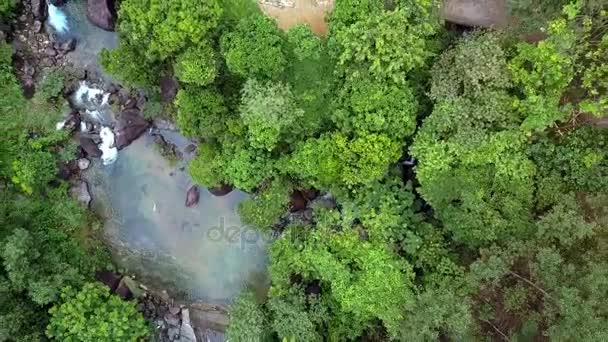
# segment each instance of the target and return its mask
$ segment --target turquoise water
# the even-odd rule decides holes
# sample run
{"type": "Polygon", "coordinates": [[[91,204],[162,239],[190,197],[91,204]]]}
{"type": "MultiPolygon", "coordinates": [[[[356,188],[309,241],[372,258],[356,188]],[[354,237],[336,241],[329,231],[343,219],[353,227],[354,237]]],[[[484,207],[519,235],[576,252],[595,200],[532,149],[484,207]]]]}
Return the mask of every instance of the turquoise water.
{"type": "MultiPolygon", "coordinates": [[[[253,230],[242,225],[236,211],[237,204],[248,195],[236,190],[223,197],[215,197],[202,187],[199,205],[193,208],[185,208],[185,193],[192,183],[183,167],[183,163],[172,164],[163,158],[158,151],[151,136],[146,135],[119,152],[117,161],[111,165],[96,164],[87,174],[94,201],[93,207],[106,218],[106,236],[114,251],[116,263],[135,274],[144,282],[160,288],[168,288],[171,293],[187,299],[221,303],[229,302],[244,286],[249,286],[261,292],[266,288],[265,269],[266,262],[265,243],[253,230]]],[[[174,138],[180,137],[174,132],[174,138]]]]}

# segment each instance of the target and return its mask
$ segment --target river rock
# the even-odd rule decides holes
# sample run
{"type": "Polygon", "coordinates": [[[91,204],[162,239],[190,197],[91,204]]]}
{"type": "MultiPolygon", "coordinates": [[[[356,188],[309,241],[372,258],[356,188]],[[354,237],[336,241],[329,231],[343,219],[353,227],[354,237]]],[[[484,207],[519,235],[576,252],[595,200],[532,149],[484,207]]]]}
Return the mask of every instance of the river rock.
{"type": "Polygon", "coordinates": [[[200,197],[200,192],[198,188],[198,186],[194,185],[188,189],[186,196],[186,201],[185,203],[186,207],[190,208],[195,206],[198,204],[200,197]]]}
{"type": "Polygon", "coordinates": [[[218,187],[208,188],[209,192],[215,196],[223,196],[228,194],[228,193],[232,192],[233,188],[229,185],[224,184],[218,187]]]}
{"type": "Polygon", "coordinates": [[[295,212],[306,209],[307,201],[303,194],[299,191],[297,190],[292,192],[291,197],[291,206],[290,210],[291,212],[295,212]]]}
{"type": "Polygon", "coordinates": [[[55,57],[57,54],[57,52],[53,47],[49,46],[44,50],[43,54],[50,57],[55,57]]]}
{"type": "Polygon", "coordinates": [[[125,282],[121,280],[114,293],[120,297],[125,300],[129,300],[133,299],[134,296],[132,292],[125,282]]]}
{"type": "Polygon", "coordinates": [[[74,184],[70,189],[70,195],[74,198],[84,206],[88,208],[92,199],[89,191],[88,184],[84,181],[81,180],[74,184]]]}
{"type": "Polygon", "coordinates": [[[105,270],[107,271],[98,271],[95,276],[96,280],[104,284],[109,288],[111,292],[115,291],[119,284],[121,279],[120,275],[117,274],[113,272],[109,271],[105,270]]]}
{"type": "Polygon", "coordinates": [[[124,109],[136,109],[137,105],[137,100],[134,98],[130,98],[125,102],[124,107],[124,109]]]}
{"type": "Polygon", "coordinates": [[[114,31],[116,22],[116,15],[115,0],[87,0],[87,16],[90,21],[96,26],[104,30],[109,31],[114,31]]]}
{"type": "Polygon", "coordinates": [[[169,306],[169,311],[171,314],[176,316],[180,314],[181,310],[182,309],[178,306],[171,306],[170,308],[169,306]]]}
{"type": "Polygon", "coordinates": [[[82,158],[77,161],[78,168],[81,170],[85,170],[89,168],[91,161],[85,158],[82,158]]]}
{"type": "Polygon", "coordinates": [[[487,0],[483,1],[475,0],[445,0],[441,12],[442,17],[447,21],[462,25],[474,27],[493,27],[497,28],[504,27],[507,22],[507,9],[506,0],[487,0]]]}
{"type": "Polygon", "coordinates": [[[195,333],[190,321],[189,309],[183,309],[182,312],[182,324],[180,330],[180,341],[185,342],[195,342],[197,341],[195,333]]]}
{"type": "Polygon", "coordinates": [[[158,129],[162,130],[177,131],[177,129],[176,125],[172,122],[168,120],[162,119],[155,119],[154,122],[154,126],[158,129]]]}
{"type": "Polygon", "coordinates": [[[95,158],[99,158],[102,156],[102,152],[92,138],[83,136],[80,136],[79,139],[80,145],[89,157],[95,158]]]}
{"type": "Polygon", "coordinates": [[[58,168],[57,177],[64,180],[68,180],[79,171],[77,163],[75,160],[72,160],[68,162],[63,162],[59,164],[58,168]]]}
{"type": "Polygon", "coordinates": [[[63,129],[68,130],[73,132],[74,131],[80,127],[81,120],[78,112],[71,112],[67,118],[66,119],[64,123],[63,129]]]}
{"type": "Polygon", "coordinates": [[[197,148],[198,147],[194,144],[190,144],[183,150],[187,153],[193,153],[197,148]]]}
{"type": "Polygon", "coordinates": [[[73,51],[76,47],[76,40],[73,38],[63,41],[54,43],[56,49],[65,54],[65,53],[73,51]]]}
{"type": "Polygon", "coordinates": [[[174,99],[177,93],[179,86],[178,81],[174,77],[168,76],[163,76],[160,81],[161,95],[161,101],[166,104],[171,103],[174,99]]]}
{"type": "Polygon", "coordinates": [[[180,318],[176,315],[171,314],[170,312],[166,312],[164,316],[164,321],[170,326],[175,327],[179,327],[180,323],[180,318]]]}
{"type": "Polygon", "coordinates": [[[32,13],[35,19],[42,20],[46,19],[46,1],[44,0],[31,0],[30,4],[31,4],[32,13]]]}
{"type": "Polygon", "coordinates": [[[149,122],[140,116],[139,111],[134,109],[129,109],[122,112],[119,116],[117,126],[115,130],[116,142],[116,146],[119,150],[127,146],[145,132],[149,126],[149,122]]]}
{"type": "Polygon", "coordinates": [[[42,28],[42,22],[36,19],[32,25],[32,31],[36,33],[40,33],[42,28]]]}

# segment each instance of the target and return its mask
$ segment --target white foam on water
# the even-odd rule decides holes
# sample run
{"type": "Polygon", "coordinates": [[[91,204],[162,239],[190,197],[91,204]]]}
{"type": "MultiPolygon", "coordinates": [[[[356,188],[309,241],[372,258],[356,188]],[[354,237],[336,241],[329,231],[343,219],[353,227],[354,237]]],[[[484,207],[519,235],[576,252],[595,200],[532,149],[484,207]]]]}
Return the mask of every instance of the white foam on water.
{"type": "Polygon", "coordinates": [[[86,81],[82,81],[79,83],[79,87],[74,94],[74,100],[77,105],[86,106],[88,105],[105,106],[107,105],[109,100],[110,94],[105,92],[101,89],[89,86],[86,81]]]}
{"type": "Polygon", "coordinates": [[[102,152],[101,158],[103,165],[108,165],[114,163],[116,160],[118,155],[118,151],[114,144],[115,140],[114,132],[108,127],[103,127],[100,132],[100,136],[102,141],[99,145],[99,147],[102,152]]]}
{"type": "Polygon", "coordinates": [[[82,121],[80,123],[80,131],[82,132],[86,132],[88,131],[87,127],[86,122],[82,121]]]}
{"type": "Polygon", "coordinates": [[[67,33],[69,30],[68,22],[66,14],[62,10],[55,6],[49,3],[48,6],[48,23],[56,32],[61,33],[67,33]]]}

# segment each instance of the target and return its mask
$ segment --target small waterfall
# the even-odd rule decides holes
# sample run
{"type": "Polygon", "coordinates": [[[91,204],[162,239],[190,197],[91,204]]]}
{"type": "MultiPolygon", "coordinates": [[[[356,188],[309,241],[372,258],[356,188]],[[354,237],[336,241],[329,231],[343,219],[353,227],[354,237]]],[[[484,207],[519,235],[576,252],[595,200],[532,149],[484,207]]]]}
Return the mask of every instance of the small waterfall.
{"type": "Polygon", "coordinates": [[[49,3],[48,6],[48,24],[58,33],[63,34],[68,32],[69,30],[68,22],[66,14],[62,10],[55,6],[49,3]]]}
{"type": "Polygon", "coordinates": [[[108,103],[110,94],[105,92],[101,89],[95,88],[88,85],[86,81],[81,81],[79,87],[73,95],[72,100],[75,106],[80,109],[84,109],[86,114],[94,123],[105,123],[110,119],[108,111],[109,107],[108,103]]]}
{"type": "Polygon", "coordinates": [[[108,127],[103,127],[100,132],[100,136],[103,141],[98,145],[102,153],[101,159],[104,165],[108,165],[114,163],[117,158],[118,151],[114,144],[115,142],[115,137],[113,131],[108,127]]]}

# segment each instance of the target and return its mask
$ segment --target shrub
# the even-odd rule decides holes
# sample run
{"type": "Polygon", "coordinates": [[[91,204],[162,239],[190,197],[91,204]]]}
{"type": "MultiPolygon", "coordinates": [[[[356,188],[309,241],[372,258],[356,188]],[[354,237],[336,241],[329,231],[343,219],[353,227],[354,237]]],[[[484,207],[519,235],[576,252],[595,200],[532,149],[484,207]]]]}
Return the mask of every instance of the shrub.
{"type": "Polygon", "coordinates": [[[136,311],[134,303],[125,301],[109,292],[108,288],[98,283],[86,283],[80,291],[75,291],[71,288],[66,288],[62,294],[63,303],[56,305],[49,310],[51,317],[47,330],[47,336],[54,339],[66,341],[139,341],[147,336],[149,331],[141,313],[136,311]]]}

